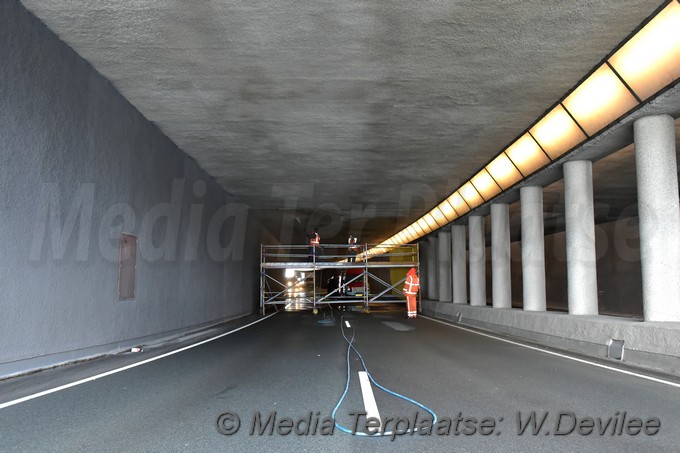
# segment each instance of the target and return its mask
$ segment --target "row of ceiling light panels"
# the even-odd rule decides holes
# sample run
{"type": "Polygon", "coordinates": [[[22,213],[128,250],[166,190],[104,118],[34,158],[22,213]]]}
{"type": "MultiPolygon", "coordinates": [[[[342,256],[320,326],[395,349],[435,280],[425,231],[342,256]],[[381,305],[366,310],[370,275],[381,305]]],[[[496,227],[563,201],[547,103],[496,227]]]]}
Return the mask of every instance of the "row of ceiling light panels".
{"type": "Polygon", "coordinates": [[[598,66],[562,100],[545,114],[521,136],[507,147],[475,175],[432,210],[390,238],[365,253],[369,256],[382,254],[399,245],[409,243],[438,229],[480,206],[583,143],[660,92],[680,78],[680,0],[673,0],[648,19],[644,25],[598,66]]]}

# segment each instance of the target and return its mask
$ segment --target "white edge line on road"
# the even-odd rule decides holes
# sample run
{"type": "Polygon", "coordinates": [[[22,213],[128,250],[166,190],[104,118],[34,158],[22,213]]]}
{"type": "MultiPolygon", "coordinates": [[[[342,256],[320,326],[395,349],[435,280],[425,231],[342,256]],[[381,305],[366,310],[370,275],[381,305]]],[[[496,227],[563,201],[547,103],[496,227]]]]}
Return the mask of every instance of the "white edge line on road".
{"type": "Polygon", "coordinates": [[[371,387],[371,383],[366,372],[367,371],[358,371],[361,388],[363,400],[366,413],[366,419],[371,418],[375,418],[379,420],[382,427],[382,423],[375,398],[371,387]]]}
{"type": "Polygon", "coordinates": [[[346,326],[347,328],[351,328],[350,323],[347,321],[345,321],[346,326]]]}
{"type": "Polygon", "coordinates": [[[66,389],[89,382],[133,368],[161,359],[210,342],[239,331],[258,323],[278,313],[277,311],[243,326],[196,343],[178,349],[128,365],[73,382],[56,387],[0,404],[0,410],[24,402],[66,389]]]}
{"type": "Polygon", "coordinates": [[[680,388],[680,383],[678,383],[651,376],[598,363],[564,354],[551,351],[506,339],[493,335],[456,325],[427,316],[421,315],[423,318],[465,331],[507,343],[555,356],[609,370],[655,382],[668,385],[673,387],[680,388]]]}

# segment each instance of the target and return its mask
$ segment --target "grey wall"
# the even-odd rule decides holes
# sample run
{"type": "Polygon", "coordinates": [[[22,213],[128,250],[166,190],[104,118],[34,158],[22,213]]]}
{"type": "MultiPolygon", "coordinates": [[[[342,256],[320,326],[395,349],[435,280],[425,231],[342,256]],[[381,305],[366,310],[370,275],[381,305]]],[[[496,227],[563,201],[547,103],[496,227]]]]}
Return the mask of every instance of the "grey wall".
{"type": "MultiPolygon", "coordinates": [[[[632,217],[596,225],[596,244],[599,311],[603,314],[642,317],[642,300],[638,218],[632,217]]],[[[566,242],[564,232],[545,235],[546,277],[547,309],[568,311],[567,292],[566,242]]],[[[511,265],[513,306],[522,307],[522,288],[521,245],[518,241],[511,244],[511,265]]],[[[491,266],[489,257],[487,263],[487,294],[491,287],[491,266]]],[[[487,256],[491,255],[488,249],[487,256]]]]}
{"type": "Polygon", "coordinates": [[[42,365],[113,349],[128,342],[171,333],[251,312],[257,305],[260,228],[244,206],[233,202],[225,191],[119,94],[116,89],[15,0],[0,3],[0,375],[38,364],[42,365]],[[134,300],[118,300],[118,240],[122,231],[138,234],[137,292],[134,300]]]}

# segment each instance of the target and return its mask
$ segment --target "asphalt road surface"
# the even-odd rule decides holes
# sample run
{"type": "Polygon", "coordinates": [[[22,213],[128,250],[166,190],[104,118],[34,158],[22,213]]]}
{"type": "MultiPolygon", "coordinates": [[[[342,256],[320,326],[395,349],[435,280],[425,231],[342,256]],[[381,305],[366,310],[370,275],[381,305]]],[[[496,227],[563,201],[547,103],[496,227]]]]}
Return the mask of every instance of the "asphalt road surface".
{"type": "MultiPolygon", "coordinates": [[[[54,393],[0,409],[0,451],[8,451],[372,451],[554,451],[680,451],[680,388],[553,356],[426,319],[407,320],[404,311],[393,308],[375,309],[369,314],[326,310],[316,315],[308,311],[283,312],[247,328],[183,352],[54,393]],[[364,370],[356,354],[351,353],[348,391],[337,412],[336,422],[353,432],[379,431],[386,436],[361,436],[346,434],[328,420],[347,383],[347,344],[342,330],[365,359],[368,371],[378,384],[430,409],[437,417],[436,421],[426,410],[373,384],[363,391],[358,372],[364,370]],[[367,428],[362,414],[371,403],[370,392],[374,397],[381,424],[367,428]]],[[[140,360],[166,351],[160,350],[67,367],[0,383],[0,402],[140,360]]]]}

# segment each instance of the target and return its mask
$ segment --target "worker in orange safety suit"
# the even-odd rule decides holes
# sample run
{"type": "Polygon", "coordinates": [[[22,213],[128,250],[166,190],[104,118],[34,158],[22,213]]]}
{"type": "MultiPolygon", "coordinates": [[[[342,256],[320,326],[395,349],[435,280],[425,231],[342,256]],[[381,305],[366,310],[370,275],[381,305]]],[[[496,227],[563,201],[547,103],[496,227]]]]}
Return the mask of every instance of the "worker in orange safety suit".
{"type": "Polygon", "coordinates": [[[406,296],[407,300],[407,310],[408,318],[416,318],[417,314],[417,301],[416,297],[420,286],[419,282],[419,278],[416,273],[416,268],[412,268],[408,271],[406,280],[404,286],[403,291],[406,296]]]}
{"type": "Polygon", "coordinates": [[[310,236],[309,247],[309,252],[308,261],[314,261],[316,256],[318,256],[318,249],[320,246],[320,237],[316,230],[317,229],[313,229],[310,236]]]}

